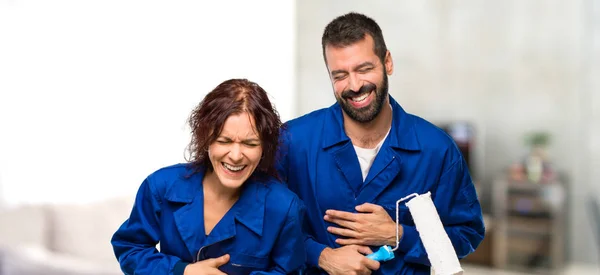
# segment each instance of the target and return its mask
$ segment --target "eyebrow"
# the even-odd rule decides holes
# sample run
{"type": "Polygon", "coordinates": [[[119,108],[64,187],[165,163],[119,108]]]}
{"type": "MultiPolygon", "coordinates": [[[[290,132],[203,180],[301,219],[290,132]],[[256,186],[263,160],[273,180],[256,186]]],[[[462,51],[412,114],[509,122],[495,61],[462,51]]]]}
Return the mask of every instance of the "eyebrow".
{"type": "MultiPolygon", "coordinates": [[[[251,139],[245,139],[241,141],[243,142],[260,142],[260,139],[256,138],[249,138],[251,139]]],[[[222,138],[228,141],[232,141],[232,139],[226,136],[225,136],[222,135],[217,138],[222,138]]]]}
{"type": "MultiPolygon", "coordinates": [[[[375,65],[371,62],[367,61],[360,64],[353,68],[354,72],[355,71],[362,69],[366,67],[374,67],[375,65]]],[[[335,70],[331,72],[331,75],[334,75],[343,73],[347,73],[347,71],[345,70],[335,70]]]]}

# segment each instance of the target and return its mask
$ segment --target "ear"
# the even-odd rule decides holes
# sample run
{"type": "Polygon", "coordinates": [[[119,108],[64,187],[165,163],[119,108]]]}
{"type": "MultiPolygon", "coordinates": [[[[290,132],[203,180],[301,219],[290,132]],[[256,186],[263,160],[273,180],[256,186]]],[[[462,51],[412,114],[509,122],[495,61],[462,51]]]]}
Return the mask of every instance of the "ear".
{"type": "Polygon", "coordinates": [[[388,75],[392,75],[393,71],[393,62],[391,54],[389,50],[385,52],[386,53],[384,61],[384,65],[386,69],[386,71],[388,75]]]}

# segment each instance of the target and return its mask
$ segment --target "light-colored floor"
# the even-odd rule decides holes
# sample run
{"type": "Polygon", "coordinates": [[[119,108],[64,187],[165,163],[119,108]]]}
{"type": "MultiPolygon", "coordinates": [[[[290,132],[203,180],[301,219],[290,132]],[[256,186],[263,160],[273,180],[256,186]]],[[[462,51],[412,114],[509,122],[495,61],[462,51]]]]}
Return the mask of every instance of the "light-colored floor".
{"type": "MultiPolygon", "coordinates": [[[[525,275],[531,273],[523,273],[494,269],[476,266],[466,265],[461,266],[464,270],[464,275],[525,275]]],[[[553,275],[596,275],[600,274],[600,270],[599,265],[570,265],[562,271],[554,273],[553,275]]],[[[539,272],[535,274],[540,274],[539,272]]]]}

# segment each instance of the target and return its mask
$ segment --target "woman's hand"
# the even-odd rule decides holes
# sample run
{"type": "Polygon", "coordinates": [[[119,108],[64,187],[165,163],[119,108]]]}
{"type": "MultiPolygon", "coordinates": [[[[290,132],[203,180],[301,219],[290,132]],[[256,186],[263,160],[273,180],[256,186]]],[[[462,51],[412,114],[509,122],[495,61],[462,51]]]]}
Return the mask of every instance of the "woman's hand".
{"type": "Polygon", "coordinates": [[[187,265],[184,271],[184,275],[227,275],[221,271],[217,268],[225,264],[229,261],[230,257],[227,253],[224,255],[217,258],[212,258],[204,260],[191,264],[187,265]]]}

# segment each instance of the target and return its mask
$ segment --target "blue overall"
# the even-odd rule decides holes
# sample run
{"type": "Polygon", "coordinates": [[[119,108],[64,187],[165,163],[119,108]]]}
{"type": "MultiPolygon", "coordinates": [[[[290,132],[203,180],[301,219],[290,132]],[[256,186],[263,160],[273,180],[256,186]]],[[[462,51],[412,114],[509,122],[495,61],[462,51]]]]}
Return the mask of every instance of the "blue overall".
{"type": "MultiPolygon", "coordinates": [[[[356,212],[355,206],[365,203],[371,203],[383,206],[395,221],[395,202],[401,198],[413,193],[423,194],[430,191],[442,222],[459,257],[464,257],[475,250],[484,237],[484,227],[480,205],[467,166],[456,144],[445,132],[423,119],[405,112],[397,102],[390,96],[393,113],[391,129],[372,165],[364,182],[356,153],[351,141],[344,131],[341,107],[337,103],[328,108],[318,110],[287,122],[282,133],[282,160],[277,168],[290,187],[303,201],[306,206],[305,232],[309,233],[305,242],[309,272],[321,273],[317,266],[319,256],[325,247],[338,248],[335,239],[341,237],[327,232],[327,226],[338,226],[323,220],[327,209],[356,212]]],[[[403,203],[400,209],[399,221],[405,231],[393,260],[381,263],[380,269],[372,274],[430,274],[430,264],[410,213],[403,203]]]]}
{"type": "Polygon", "coordinates": [[[245,182],[239,199],[207,236],[204,225],[204,207],[202,181],[204,173],[200,172],[188,177],[192,171],[185,165],[179,164],[158,170],[146,178],[140,187],[130,216],[115,233],[112,239],[113,248],[122,270],[126,274],[182,274],[186,265],[198,261],[230,254],[230,261],[219,269],[228,274],[287,274],[299,271],[303,267],[305,260],[304,239],[302,229],[302,224],[305,210],[301,201],[280,182],[273,180],[266,182],[258,182],[251,179],[245,182]],[[160,242],[160,252],[154,247],[160,242]]]}

